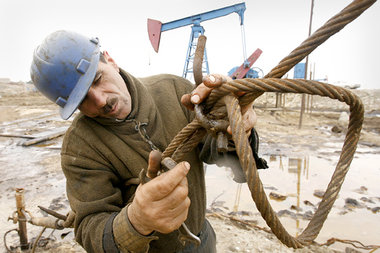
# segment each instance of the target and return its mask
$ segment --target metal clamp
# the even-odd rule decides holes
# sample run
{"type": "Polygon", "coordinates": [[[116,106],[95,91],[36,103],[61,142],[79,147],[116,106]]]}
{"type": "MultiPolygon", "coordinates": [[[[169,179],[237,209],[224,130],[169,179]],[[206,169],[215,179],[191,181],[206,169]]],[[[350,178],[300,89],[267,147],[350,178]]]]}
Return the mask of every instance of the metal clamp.
{"type": "MultiPolygon", "coordinates": [[[[179,232],[178,238],[182,244],[183,245],[185,245],[187,241],[188,242],[194,243],[197,247],[198,246],[202,243],[201,242],[200,238],[192,233],[188,228],[185,223],[182,223],[179,229],[178,228],[179,232]]],[[[165,157],[161,162],[161,164],[164,168],[164,170],[170,170],[174,168],[177,164],[174,160],[168,157],[165,157]]]]}
{"type": "Polygon", "coordinates": [[[203,107],[202,104],[199,104],[194,106],[195,115],[198,120],[204,128],[210,131],[216,135],[217,143],[217,151],[220,152],[227,152],[228,148],[228,139],[226,133],[226,131],[229,125],[229,121],[228,121],[224,119],[211,119],[204,115],[203,111],[203,107]]]}

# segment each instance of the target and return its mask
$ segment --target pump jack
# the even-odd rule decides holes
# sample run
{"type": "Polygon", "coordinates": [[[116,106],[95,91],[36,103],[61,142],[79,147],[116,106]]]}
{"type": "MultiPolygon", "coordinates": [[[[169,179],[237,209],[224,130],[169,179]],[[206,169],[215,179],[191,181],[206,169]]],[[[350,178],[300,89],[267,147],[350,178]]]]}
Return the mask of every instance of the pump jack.
{"type": "MultiPolygon", "coordinates": [[[[247,60],[246,53],[244,22],[244,12],[246,9],[245,2],[214,10],[165,23],[161,23],[159,20],[148,19],[147,22],[149,39],[155,51],[158,52],[160,43],[161,35],[162,32],[170,30],[189,25],[192,25],[192,30],[189,43],[184,67],[182,76],[186,78],[188,73],[193,73],[193,69],[192,65],[199,36],[204,34],[205,30],[200,24],[201,22],[224,16],[235,12],[240,16],[240,21],[242,40],[243,47],[244,63],[233,73],[229,75],[234,78],[241,78],[245,76],[254,62],[258,59],[262,51],[258,48],[247,60]]],[[[202,67],[202,73],[209,74],[209,68],[206,50],[205,48],[202,67]]]]}

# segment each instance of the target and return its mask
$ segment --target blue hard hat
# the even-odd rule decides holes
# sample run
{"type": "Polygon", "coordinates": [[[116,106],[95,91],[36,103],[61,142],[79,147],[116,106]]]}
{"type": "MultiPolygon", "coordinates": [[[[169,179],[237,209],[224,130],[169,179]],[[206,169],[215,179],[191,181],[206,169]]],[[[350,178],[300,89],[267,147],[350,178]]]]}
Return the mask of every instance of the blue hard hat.
{"type": "Polygon", "coordinates": [[[75,111],[85,97],[95,77],[100,55],[99,42],[97,38],[90,39],[80,34],[74,32],[61,30],[63,31],[57,31],[51,34],[38,46],[34,52],[33,59],[31,66],[31,77],[33,82],[37,89],[53,102],[60,106],[60,114],[63,119],[68,119],[75,111]]]}

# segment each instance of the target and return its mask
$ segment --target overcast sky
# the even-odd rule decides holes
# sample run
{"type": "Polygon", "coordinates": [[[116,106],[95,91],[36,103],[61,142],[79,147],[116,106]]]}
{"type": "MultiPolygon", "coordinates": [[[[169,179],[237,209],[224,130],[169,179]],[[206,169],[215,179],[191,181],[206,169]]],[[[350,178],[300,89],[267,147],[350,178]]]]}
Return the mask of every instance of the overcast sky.
{"type": "MultiPolygon", "coordinates": [[[[34,48],[50,33],[62,29],[75,31],[90,37],[99,37],[102,49],[108,51],[121,67],[136,76],[144,76],[161,73],[182,74],[191,30],[190,26],[180,28],[162,33],[159,52],[155,53],[149,41],[147,30],[147,18],[159,20],[163,23],[242,2],[235,0],[162,0],[158,1],[96,0],[67,0],[63,1],[43,0],[0,0],[0,77],[7,77],[14,81],[30,81],[29,70],[34,48]]],[[[344,82],[352,84],[361,84],[361,88],[380,88],[380,78],[376,75],[380,68],[380,4],[376,3],[359,17],[319,47],[310,55],[309,62],[315,66],[315,79],[328,77],[329,83],[344,82]]],[[[245,22],[246,46],[248,56],[259,47],[263,52],[259,59],[254,65],[267,73],[306,38],[308,34],[311,0],[246,0],[245,22]]],[[[208,59],[211,73],[226,73],[233,67],[243,63],[243,52],[239,16],[234,13],[229,15],[201,23],[206,30],[208,59]]],[[[352,1],[349,0],[315,0],[312,31],[317,29],[352,1]]]]}

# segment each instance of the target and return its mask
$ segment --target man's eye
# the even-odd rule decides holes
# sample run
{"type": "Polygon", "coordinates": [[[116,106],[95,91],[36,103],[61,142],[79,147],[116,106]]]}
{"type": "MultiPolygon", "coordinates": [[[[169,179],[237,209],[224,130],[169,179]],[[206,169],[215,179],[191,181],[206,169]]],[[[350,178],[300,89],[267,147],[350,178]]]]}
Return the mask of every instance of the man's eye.
{"type": "Polygon", "coordinates": [[[96,77],[93,83],[93,85],[95,85],[99,84],[100,81],[102,77],[102,75],[100,75],[96,77]]]}

